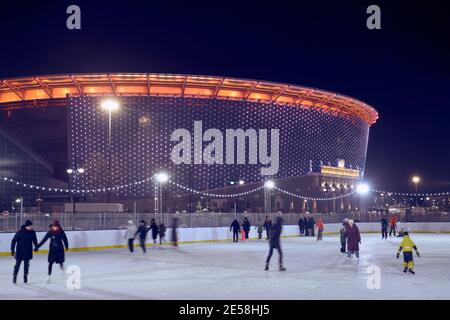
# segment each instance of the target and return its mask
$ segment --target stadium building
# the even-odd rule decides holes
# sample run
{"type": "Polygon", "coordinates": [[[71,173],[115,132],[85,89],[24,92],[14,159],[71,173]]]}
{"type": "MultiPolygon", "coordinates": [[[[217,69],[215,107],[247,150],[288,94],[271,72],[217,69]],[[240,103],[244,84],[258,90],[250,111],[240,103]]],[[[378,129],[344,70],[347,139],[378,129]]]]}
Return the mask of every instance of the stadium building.
{"type": "MultiPolygon", "coordinates": [[[[17,197],[24,196],[24,206],[35,207],[37,198],[51,204],[57,200],[66,201],[71,196],[81,201],[103,202],[108,200],[125,203],[139,199],[142,210],[153,210],[154,185],[143,180],[160,171],[168,172],[172,181],[195,190],[215,190],[231,194],[235,187],[232,182],[244,181],[243,189],[262,184],[268,178],[284,183],[290,192],[316,197],[340,194],[354,187],[356,181],[363,177],[370,126],[376,122],[378,114],[374,108],[365,103],[350,97],[318,89],[264,81],[205,76],[135,73],[107,73],[40,76],[0,80],[0,135],[2,163],[0,176],[14,181],[2,181],[0,204],[5,211],[17,197]],[[205,149],[214,139],[205,139],[208,128],[224,134],[231,129],[244,131],[245,154],[239,159],[239,144],[234,145],[233,163],[210,163],[194,158],[196,154],[204,155],[205,149]],[[191,133],[192,143],[189,148],[190,163],[174,163],[172,155],[180,140],[173,139],[175,130],[191,133]],[[278,161],[276,168],[268,175],[263,175],[261,169],[269,167],[268,162],[252,161],[251,151],[256,150],[260,161],[262,146],[267,146],[264,155],[278,161]],[[28,187],[28,185],[75,189],[69,195],[28,187]],[[112,98],[120,107],[116,110],[105,110],[101,105],[112,98]],[[252,135],[245,135],[252,130],[257,131],[256,149],[251,149],[252,135]],[[199,137],[195,133],[195,123],[201,123],[202,127],[199,137]],[[266,145],[261,144],[261,133],[267,131],[266,145]],[[278,130],[278,139],[274,140],[273,130],[278,130]],[[122,186],[105,193],[108,188],[122,186]],[[69,175],[66,169],[74,169],[69,175]]],[[[175,197],[178,201],[166,201],[166,211],[192,210],[197,205],[217,210],[231,210],[229,203],[215,199],[193,198],[171,184],[166,189],[167,199],[175,197]]],[[[304,210],[327,211],[350,210],[351,204],[340,203],[323,207],[315,203],[294,205],[288,200],[283,200],[277,206],[275,196],[274,208],[281,210],[304,210]]],[[[241,210],[261,210],[259,202],[242,198],[241,210]]],[[[223,148],[213,150],[212,155],[217,156],[228,151],[223,140],[223,148]]]]}

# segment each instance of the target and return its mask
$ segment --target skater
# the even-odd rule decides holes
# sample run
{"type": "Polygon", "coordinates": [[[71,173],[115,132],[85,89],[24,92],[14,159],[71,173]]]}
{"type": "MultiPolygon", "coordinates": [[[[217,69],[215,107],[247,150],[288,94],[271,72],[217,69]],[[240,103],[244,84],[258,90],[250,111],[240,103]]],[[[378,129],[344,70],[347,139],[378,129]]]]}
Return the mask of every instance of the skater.
{"type": "Polygon", "coordinates": [[[230,227],[230,231],[234,232],[233,233],[233,242],[235,242],[237,243],[239,238],[240,226],[238,221],[236,220],[238,219],[234,219],[230,227]]]}
{"type": "Polygon", "coordinates": [[[270,238],[270,231],[272,227],[272,222],[267,215],[265,221],[264,225],[266,232],[266,240],[269,240],[270,238]]]}
{"type": "Polygon", "coordinates": [[[262,239],[262,235],[264,228],[264,224],[263,224],[261,219],[259,219],[258,222],[257,226],[255,226],[255,229],[257,229],[258,236],[258,240],[261,240],[262,239]]]}
{"type": "Polygon", "coordinates": [[[307,224],[308,226],[308,236],[314,237],[314,231],[315,221],[313,217],[309,217],[308,220],[307,224]]]}
{"type": "Polygon", "coordinates": [[[303,236],[304,234],[305,225],[304,222],[303,218],[300,217],[299,221],[298,221],[300,236],[303,236]]]}
{"type": "Polygon", "coordinates": [[[138,234],[139,236],[140,246],[144,255],[146,252],[146,243],[145,245],[147,233],[149,230],[149,229],[146,224],[145,220],[140,220],[139,226],[135,234],[135,238],[138,234]]]}
{"type": "Polygon", "coordinates": [[[352,219],[349,219],[348,224],[347,226],[346,224],[347,245],[347,260],[350,260],[352,254],[355,254],[356,258],[359,259],[359,244],[361,243],[361,239],[359,229],[352,219]]]}
{"type": "Polygon", "coordinates": [[[415,244],[410,238],[408,232],[404,232],[403,240],[402,241],[400,245],[396,256],[398,260],[400,253],[403,249],[403,260],[404,258],[403,265],[404,269],[403,272],[406,273],[408,272],[412,274],[416,274],[413,270],[414,265],[413,258],[413,248],[416,253],[417,256],[420,257],[420,255],[417,248],[415,244]]]}
{"type": "Polygon", "coordinates": [[[178,247],[178,237],[177,230],[178,224],[178,220],[175,216],[175,218],[173,218],[172,231],[172,242],[174,246],[174,247],[178,247]]]}
{"type": "Polygon", "coordinates": [[[159,225],[159,234],[160,244],[161,246],[164,241],[165,243],[165,237],[166,227],[163,222],[159,225]]]}
{"type": "Polygon", "coordinates": [[[127,229],[124,236],[125,239],[128,239],[128,248],[131,253],[135,252],[134,251],[134,245],[135,235],[137,231],[137,227],[136,226],[132,220],[129,220],[128,223],[127,229]]]}
{"type": "Polygon", "coordinates": [[[304,232],[304,236],[308,236],[308,220],[306,216],[303,218],[304,232]]]}
{"type": "Polygon", "coordinates": [[[49,238],[50,240],[48,258],[48,274],[47,283],[49,283],[51,278],[52,270],[54,262],[55,263],[60,265],[61,270],[64,270],[65,254],[64,250],[68,251],[69,247],[67,237],[58,220],[55,220],[52,224],[51,228],[40,242],[35,250],[36,252],[49,238]]]}
{"type": "Polygon", "coordinates": [[[389,236],[391,237],[393,232],[394,238],[396,235],[397,219],[395,215],[392,215],[390,218],[389,224],[390,226],[389,236]]]}
{"type": "Polygon", "coordinates": [[[387,231],[388,225],[388,221],[385,215],[384,215],[382,219],[381,220],[382,237],[382,239],[387,239],[388,232],[387,231]]]}
{"type": "Polygon", "coordinates": [[[249,238],[249,234],[251,226],[250,222],[246,216],[243,221],[242,227],[245,234],[245,240],[248,240],[249,238]]]}
{"type": "Polygon", "coordinates": [[[17,281],[17,277],[22,261],[24,262],[24,267],[23,280],[25,284],[28,282],[29,265],[29,261],[33,258],[33,243],[36,249],[38,245],[37,241],[36,232],[32,228],[32,222],[28,220],[22,225],[20,230],[16,233],[12,240],[11,245],[11,255],[15,258],[16,262],[14,267],[13,276],[13,282],[15,285],[17,281]]]}
{"type": "Polygon", "coordinates": [[[152,236],[154,246],[156,243],[157,245],[158,230],[158,226],[155,219],[152,219],[151,222],[149,229],[150,230],[152,231],[152,236]]]}
{"type": "Polygon", "coordinates": [[[315,228],[317,228],[317,241],[318,241],[322,240],[323,236],[324,224],[322,220],[322,218],[319,218],[315,225],[315,228]]]}
{"type": "Polygon", "coordinates": [[[348,223],[348,219],[347,218],[343,221],[342,225],[344,226],[340,229],[340,239],[341,245],[340,252],[342,253],[346,253],[347,235],[346,231],[346,227],[348,223]]]}
{"type": "Polygon", "coordinates": [[[282,262],[282,258],[283,256],[280,244],[280,238],[282,230],[282,219],[279,215],[276,220],[275,224],[272,227],[270,233],[270,240],[269,242],[270,246],[269,253],[266,260],[265,271],[269,271],[269,265],[273,252],[274,249],[277,249],[279,254],[279,271],[283,271],[287,270],[283,267],[282,262]]]}

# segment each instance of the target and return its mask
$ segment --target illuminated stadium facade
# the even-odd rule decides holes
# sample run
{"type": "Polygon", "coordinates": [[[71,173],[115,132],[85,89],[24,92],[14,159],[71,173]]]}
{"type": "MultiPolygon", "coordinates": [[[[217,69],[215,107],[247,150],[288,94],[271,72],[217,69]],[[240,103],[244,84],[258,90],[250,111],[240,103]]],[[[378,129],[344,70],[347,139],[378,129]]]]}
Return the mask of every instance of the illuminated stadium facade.
{"type": "MultiPolygon", "coordinates": [[[[174,182],[199,190],[223,188],[231,181],[243,180],[247,183],[259,183],[269,177],[261,175],[261,168],[267,166],[248,163],[249,153],[244,164],[175,164],[171,159],[171,152],[177,143],[170,138],[175,129],[184,129],[194,135],[194,123],[201,121],[203,134],[207,129],[216,129],[221,132],[231,129],[279,130],[279,167],[270,178],[279,179],[289,179],[319,172],[339,176],[352,175],[352,179],[358,178],[363,174],[370,126],[376,122],[378,114],[371,106],[352,98],[334,93],[306,87],[262,81],[204,76],[153,74],[82,74],[32,77],[0,80],[0,108],[3,112],[2,127],[11,128],[10,132],[20,134],[14,124],[14,113],[20,113],[25,120],[27,112],[41,115],[46,112],[54,113],[52,120],[60,120],[62,140],[54,144],[65,151],[46,161],[53,164],[58,158],[60,169],[64,166],[63,153],[67,154],[66,167],[72,168],[83,167],[87,172],[70,180],[72,188],[80,189],[101,188],[127,184],[144,179],[160,170],[168,172],[174,182]],[[111,115],[111,127],[108,121],[108,113],[100,107],[103,101],[112,96],[120,105],[120,109],[111,115]],[[339,159],[344,160],[338,169],[336,164],[339,159]],[[111,141],[108,133],[111,128],[111,141]]],[[[115,201],[152,195],[154,185],[142,183],[114,191],[113,196],[115,201]]],[[[39,131],[36,135],[28,134],[31,146],[39,143],[39,131]]],[[[9,175],[25,181],[28,177],[22,177],[10,170],[9,175]]],[[[104,201],[100,195],[88,195],[93,200],[104,201]]],[[[191,148],[192,156],[198,151],[193,143],[191,148]]],[[[199,148],[203,148],[208,144],[205,139],[199,148]]]]}

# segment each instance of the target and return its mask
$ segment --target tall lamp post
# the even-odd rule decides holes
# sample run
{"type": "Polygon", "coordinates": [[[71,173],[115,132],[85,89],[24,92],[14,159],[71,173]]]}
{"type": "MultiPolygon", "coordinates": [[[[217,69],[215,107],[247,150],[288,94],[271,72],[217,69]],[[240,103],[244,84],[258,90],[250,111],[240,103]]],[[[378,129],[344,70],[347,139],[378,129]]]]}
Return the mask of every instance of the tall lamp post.
{"type": "MultiPolygon", "coordinates": [[[[236,194],[240,193],[239,192],[239,186],[244,184],[246,182],[242,180],[237,180],[239,181],[230,181],[230,184],[236,186],[236,194]]],[[[235,219],[237,219],[237,209],[238,195],[236,195],[235,200],[234,207],[235,219]]]]}
{"type": "MultiPolygon", "coordinates": [[[[75,184],[76,178],[78,174],[82,174],[86,171],[85,170],[84,168],[71,169],[73,168],[69,168],[65,171],[70,175],[72,175],[72,187],[76,185],[75,184]]],[[[75,200],[76,193],[74,192],[71,193],[71,197],[73,208],[72,213],[75,214],[76,210],[76,198],[75,200]]]]}
{"type": "Polygon", "coordinates": [[[162,213],[163,209],[162,194],[162,185],[167,182],[169,179],[169,175],[163,172],[162,172],[155,174],[155,184],[154,193],[154,208],[155,220],[157,216],[157,213],[162,213]]]}
{"type": "MultiPolygon", "coordinates": [[[[15,203],[18,204],[20,203],[20,225],[22,225],[23,215],[23,197],[22,197],[15,199],[15,203]]],[[[16,211],[16,218],[17,216],[17,209],[16,211]]]]}
{"type": "Polygon", "coordinates": [[[417,208],[418,204],[418,198],[417,200],[418,194],[417,195],[418,189],[418,184],[421,180],[420,177],[416,176],[413,176],[412,179],[413,184],[414,182],[415,188],[415,205],[417,208]]]}
{"type": "Polygon", "coordinates": [[[111,189],[110,191],[111,185],[111,158],[112,154],[111,149],[111,144],[112,122],[112,112],[118,110],[119,108],[119,104],[116,100],[108,99],[109,100],[104,100],[101,104],[102,109],[107,111],[108,113],[108,198],[107,202],[110,203],[111,201],[111,189]]]}
{"type": "MultiPolygon", "coordinates": [[[[357,193],[361,196],[361,208],[360,212],[365,213],[366,210],[365,205],[365,196],[369,193],[370,189],[369,185],[365,183],[361,183],[357,185],[356,189],[357,193]]],[[[360,216],[361,218],[361,215],[360,216]]]]}
{"type": "Polygon", "coordinates": [[[267,180],[264,184],[264,205],[265,213],[266,213],[270,214],[271,212],[272,207],[271,198],[271,190],[275,187],[275,183],[271,180],[267,180]]]}

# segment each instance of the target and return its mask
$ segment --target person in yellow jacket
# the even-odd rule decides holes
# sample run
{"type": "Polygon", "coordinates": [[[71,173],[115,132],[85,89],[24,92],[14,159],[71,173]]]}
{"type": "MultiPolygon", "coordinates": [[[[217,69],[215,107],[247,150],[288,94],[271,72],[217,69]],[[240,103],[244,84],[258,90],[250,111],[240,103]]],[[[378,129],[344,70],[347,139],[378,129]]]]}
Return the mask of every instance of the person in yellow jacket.
{"type": "Polygon", "coordinates": [[[397,259],[399,258],[400,254],[400,253],[403,249],[403,257],[404,259],[403,264],[404,268],[403,272],[405,273],[409,272],[412,274],[416,274],[413,270],[414,265],[413,258],[413,248],[416,253],[417,256],[420,257],[420,255],[417,248],[415,244],[410,238],[408,232],[404,232],[404,236],[397,253],[397,259]]]}

